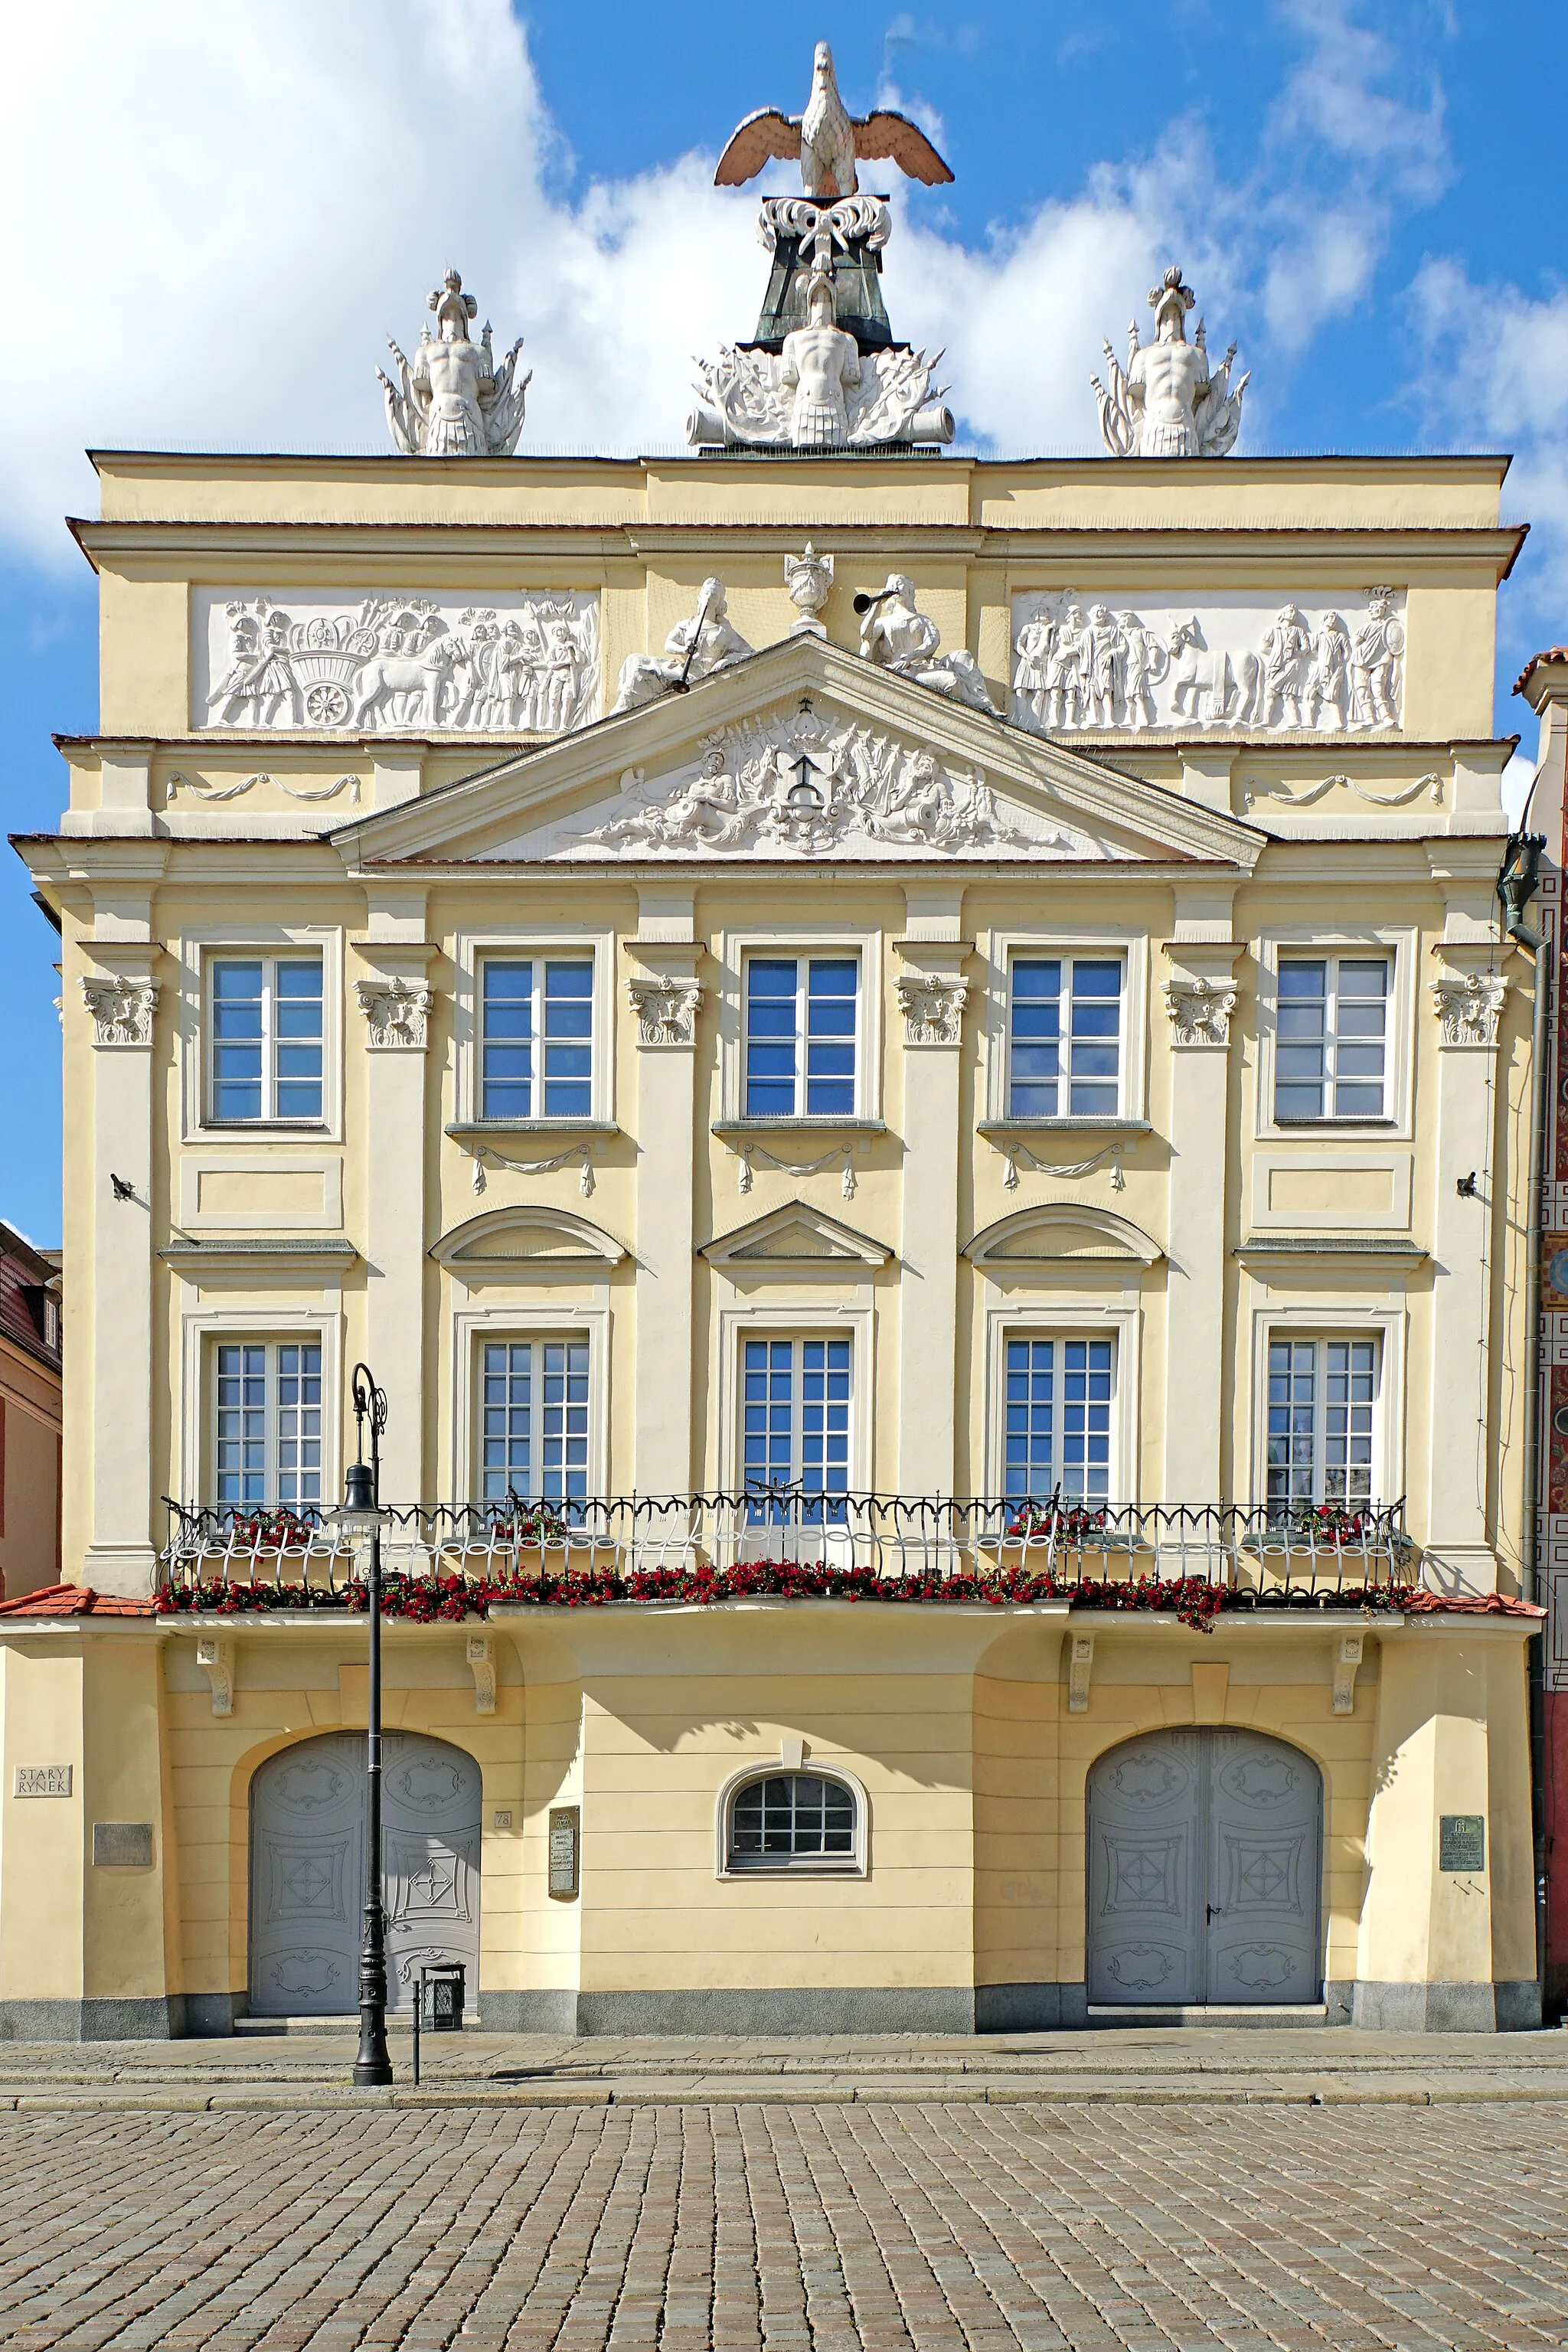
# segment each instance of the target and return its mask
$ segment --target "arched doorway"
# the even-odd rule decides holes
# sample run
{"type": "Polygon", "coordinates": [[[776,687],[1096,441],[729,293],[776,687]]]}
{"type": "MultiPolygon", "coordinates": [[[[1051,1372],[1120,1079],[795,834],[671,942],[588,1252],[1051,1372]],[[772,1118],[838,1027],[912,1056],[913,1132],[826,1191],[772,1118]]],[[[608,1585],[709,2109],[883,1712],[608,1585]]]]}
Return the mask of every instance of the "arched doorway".
{"type": "Polygon", "coordinates": [[[1088,1998],[1090,2004],[1293,2004],[1316,2002],[1321,1990],[1322,1783],[1317,1764],[1293,1746],[1249,1730],[1185,1728],[1155,1732],[1111,1749],[1093,1765],[1088,1782],[1088,1998]]]}
{"type": "MultiPolygon", "coordinates": [[[[249,2008],[252,2015],[346,2014],[355,2010],[363,1899],[364,1735],[333,1732],[300,1742],[267,1759],[252,1780],[250,1822],[249,2008]]],[[[390,2006],[406,2009],[420,1964],[460,1959],[468,1966],[469,2000],[477,1991],[480,1844],[481,1770],[471,1756],[441,1739],[394,1730],[384,1738],[383,1859],[390,2006]]]]}

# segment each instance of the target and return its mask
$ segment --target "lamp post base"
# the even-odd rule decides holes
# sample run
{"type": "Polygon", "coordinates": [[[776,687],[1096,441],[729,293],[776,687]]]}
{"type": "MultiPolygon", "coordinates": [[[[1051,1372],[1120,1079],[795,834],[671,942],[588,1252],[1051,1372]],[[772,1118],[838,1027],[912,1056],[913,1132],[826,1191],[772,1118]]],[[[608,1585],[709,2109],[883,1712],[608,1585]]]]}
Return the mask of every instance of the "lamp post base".
{"type": "Polygon", "coordinates": [[[394,2074],[385,2032],[384,2001],[367,2000],[360,2004],[360,2039],[352,2077],[354,2087],[387,2087],[394,2083],[394,2074]]]}

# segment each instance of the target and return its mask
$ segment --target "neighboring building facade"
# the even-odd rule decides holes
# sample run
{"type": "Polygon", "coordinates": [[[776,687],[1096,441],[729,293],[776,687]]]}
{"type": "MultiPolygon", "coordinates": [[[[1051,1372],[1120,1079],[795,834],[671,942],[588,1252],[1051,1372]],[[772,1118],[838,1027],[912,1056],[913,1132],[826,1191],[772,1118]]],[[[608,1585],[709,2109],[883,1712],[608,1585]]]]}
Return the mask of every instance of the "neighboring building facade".
{"type": "Polygon", "coordinates": [[[101,583],[102,732],[65,743],[71,799],[58,833],[18,845],[63,929],[68,1400],[63,1589],[0,1616],[5,1795],[0,1849],[0,2015],[15,2032],[225,2031],[236,2011],[353,2005],[365,1628],[340,1607],[215,1614],[217,1579],[342,1585],[348,1563],[316,1520],[353,1455],[347,1374],[363,1357],[388,1393],[384,1500],[449,1508],[390,1530],[392,1564],[492,1580],[489,1612],[388,1630],[388,1862],[395,1983],[432,1951],[466,1953],[487,2022],[558,2027],[1015,2026],[1236,2002],[1407,2026],[1522,2024],[1537,2015],[1521,1549],[1523,1289],[1532,966],[1498,930],[1503,762],[1491,726],[1495,593],[1515,552],[1493,458],[1026,462],[785,453],[666,461],[100,456],[102,519],[76,527],[101,583]],[[928,1599],[691,1597],[691,1572],[781,1558],[927,1579],[928,1599]],[[643,1571],[642,1601],[539,1606],[528,1580],[561,1570],[643,1571]],[[884,658],[917,606],[941,627],[942,691],[884,658]],[[158,1613],[163,1581],[209,1604],[158,1613]]]}
{"type": "Polygon", "coordinates": [[[61,1381],[59,1254],[38,1250],[10,1227],[0,1223],[0,1597],[12,1601],[58,1582],[60,1569],[61,1442],[61,1381]]]}

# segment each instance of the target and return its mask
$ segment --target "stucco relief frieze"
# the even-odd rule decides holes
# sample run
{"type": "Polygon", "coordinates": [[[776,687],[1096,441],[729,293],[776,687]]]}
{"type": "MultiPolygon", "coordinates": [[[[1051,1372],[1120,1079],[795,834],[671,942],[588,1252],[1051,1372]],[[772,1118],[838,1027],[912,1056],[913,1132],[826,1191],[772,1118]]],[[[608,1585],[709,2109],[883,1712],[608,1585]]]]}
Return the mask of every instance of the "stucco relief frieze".
{"type": "Polygon", "coordinates": [[[911,745],[817,710],[806,699],[795,710],[758,716],[704,738],[697,761],[652,782],[639,767],[624,772],[617,801],[541,831],[530,855],[566,858],[704,859],[719,855],[819,858],[1100,857],[1106,853],[1087,836],[1057,825],[1030,810],[1000,801],[979,769],[948,769],[928,747],[911,745]]]}
{"type": "Polygon", "coordinates": [[[195,593],[192,726],[264,731],[289,730],[389,733],[560,734],[590,722],[600,714],[597,595],[570,591],[496,596],[483,601],[421,594],[208,591],[195,593]]]}
{"type": "Polygon", "coordinates": [[[83,976],[80,982],[85,1005],[94,1023],[94,1045],[101,1046],[145,1047],[151,1045],[160,983],[144,976],[83,976]]]}
{"type": "Polygon", "coordinates": [[[1373,586],[1355,595],[1306,604],[1237,593],[1194,607],[1167,602],[1127,603],[1126,593],[1070,589],[1015,596],[1011,715],[1016,722],[1039,730],[1227,728],[1259,732],[1374,733],[1401,726],[1405,646],[1405,593],[1389,586],[1373,586]]]}

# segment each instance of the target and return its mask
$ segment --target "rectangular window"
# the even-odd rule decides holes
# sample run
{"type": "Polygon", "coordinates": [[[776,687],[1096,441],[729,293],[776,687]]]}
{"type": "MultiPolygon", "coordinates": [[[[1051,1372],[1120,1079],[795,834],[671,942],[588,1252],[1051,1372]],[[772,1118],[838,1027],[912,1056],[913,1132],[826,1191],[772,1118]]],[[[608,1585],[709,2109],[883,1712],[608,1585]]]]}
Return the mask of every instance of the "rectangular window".
{"type": "Polygon", "coordinates": [[[1011,968],[1007,1116],[1016,1119],[1065,1117],[1116,1118],[1121,1110],[1121,1034],[1124,964],[1121,957],[1059,956],[1014,958],[1011,968]]]}
{"type": "Polygon", "coordinates": [[[1269,1506],[1283,1510],[1329,1504],[1352,1507],[1372,1501],[1373,1453],[1380,1371],[1380,1344],[1377,1339],[1275,1339],[1269,1342],[1268,1370],[1267,1495],[1269,1506]]]}
{"type": "Polygon", "coordinates": [[[480,1115],[485,1119],[588,1118],[593,1115],[593,959],[541,957],[525,960],[486,958],[481,966],[480,1115]]]}
{"type": "Polygon", "coordinates": [[[1066,1502],[1101,1504],[1110,1500],[1110,1428],[1115,1371],[1115,1340],[1109,1339],[1029,1338],[1008,1339],[1005,1343],[1005,1496],[1009,1502],[1047,1502],[1058,1492],[1066,1502]]]}
{"type": "Polygon", "coordinates": [[[1388,958],[1345,954],[1316,958],[1282,958],[1279,965],[1276,1061],[1275,1113],[1276,1121],[1382,1118],[1385,1114],[1386,1041],[1391,974],[1388,958]]]}
{"type": "Polygon", "coordinates": [[[560,1504],[584,1499],[588,1492],[589,1404],[589,1342],[585,1339],[486,1343],[482,1349],[479,1452],[480,1493],[482,1500],[502,1502],[510,1495],[560,1504]]]}
{"type": "Polygon", "coordinates": [[[854,1118],[857,1108],[859,961],[855,956],[824,955],[784,958],[753,956],[747,960],[745,987],[744,1116],[854,1118]]]}
{"type": "MultiPolygon", "coordinates": [[[[847,1339],[750,1339],[742,1344],[742,1454],[744,1486],[749,1495],[774,1488],[795,1489],[808,1498],[803,1511],[806,1522],[844,1518],[843,1506],[833,1499],[847,1495],[849,1482],[852,1341],[847,1339]]],[[[758,1501],[748,1507],[748,1520],[758,1525],[785,1517],[784,1507],[758,1501]]]]}
{"type": "Polygon", "coordinates": [[[320,955],[257,955],[213,960],[208,969],[211,1118],[221,1122],[320,1122],[323,1117],[323,1019],[322,961],[320,955]]]}
{"type": "Polygon", "coordinates": [[[319,1341],[220,1343],[215,1350],[213,1372],[213,1454],[215,1499],[220,1507],[300,1507],[322,1501],[321,1407],[321,1348],[319,1341]]]}

